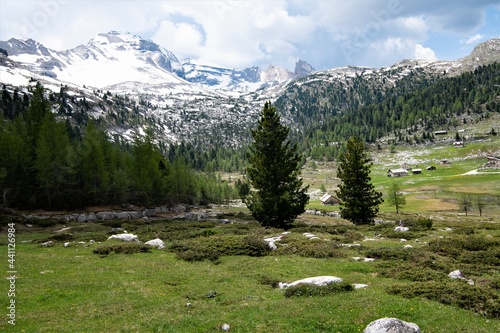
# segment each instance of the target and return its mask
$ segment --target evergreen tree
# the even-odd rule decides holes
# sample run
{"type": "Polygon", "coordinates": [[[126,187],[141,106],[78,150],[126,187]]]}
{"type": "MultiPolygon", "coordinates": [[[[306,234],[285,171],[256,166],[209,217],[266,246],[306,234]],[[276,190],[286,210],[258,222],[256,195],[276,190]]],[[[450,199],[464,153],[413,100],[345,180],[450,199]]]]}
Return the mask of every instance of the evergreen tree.
{"type": "Polygon", "coordinates": [[[299,176],[301,158],[297,152],[297,145],[292,143],[288,140],[289,128],[280,123],[280,117],[271,102],[266,102],[260,114],[260,118],[256,129],[251,131],[253,141],[249,148],[247,173],[249,181],[254,190],[247,195],[244,200],[256,220],[266,227],[289,228],[296,217],[304,212],[309,198],[306,193],[307,187],[302,188],[302,180],[299,176]]]}
{"type": "Polygon", "coordinates": [[[387,198],[389,205],[394,206],[395,206],[396,210],[396,212],[398,215],[401,209],[406,203],[406,199],[402,193],[400,192],[400,188],[399,184],[395,181],[393,181],[393,182],[389,187],[387,198]]]}
{"type": "Polygon", "coordinates": [[[348,219],[355,224],[367,224],[372,223],[374,218],[378,212],[379,204],[383,202],[382,193],[375,191],[373,184],[371,184],[370,169],[372,163],[364,149],[364,143],[356,137],[351,137],[347,142],[346,151],[340,157],[340,164],[337,173],[337,177],[342,181],[336,194],[341,201],[341,206],[340,210],[342,218],[348,219]]]}

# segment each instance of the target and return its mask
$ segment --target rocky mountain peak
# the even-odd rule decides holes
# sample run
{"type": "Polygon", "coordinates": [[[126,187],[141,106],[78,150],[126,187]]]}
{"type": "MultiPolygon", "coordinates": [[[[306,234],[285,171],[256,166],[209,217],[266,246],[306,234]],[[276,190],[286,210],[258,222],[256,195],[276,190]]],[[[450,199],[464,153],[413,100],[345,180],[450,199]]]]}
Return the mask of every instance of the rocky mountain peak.
{"type": "Polygon", "coordinates": [[[300,78],[311,74],[316,71],[315,70],[310,64],[305,61],[301,60],[298,60],[295,65],[294,75],[296,78],[300,78]]]}

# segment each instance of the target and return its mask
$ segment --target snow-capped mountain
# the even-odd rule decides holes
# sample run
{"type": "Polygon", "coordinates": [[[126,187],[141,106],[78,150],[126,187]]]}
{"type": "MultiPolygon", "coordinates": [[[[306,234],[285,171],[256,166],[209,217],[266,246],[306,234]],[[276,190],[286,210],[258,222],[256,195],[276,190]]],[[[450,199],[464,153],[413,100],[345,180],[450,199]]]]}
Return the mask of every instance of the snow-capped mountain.
{"type": "MultiPolygon", "coordinates": [[[[132,34],[113,31],[111,32],[98,34],[85,45],[81,45],[73,49],[62,51],[52,50],[31,39],[23,40],[14,39],[4,42],[0,42],[0,47],[8,52],[9,58],[25,66],[34,73],[66,83],[102,89],[109,87],[119,88],[121,84],[130,89],[132,81],[138,87],[161,84],[180,85],[188,85],[193,83],[210,87],[214,89],[242,92],[248,92],[289,81],[297,76],[285,69],[270,65],[268,69],[263,72],[258,66],[244,69],[231,69],[211,64],[198,60],[189,60],[179,61],[173,53],[153,42],[132,34]]],[[[312,67],[307,64],[308,68],[313,71],[312,67]]],[[[301,61],[302,67],[305,62],[301,61]]]]}

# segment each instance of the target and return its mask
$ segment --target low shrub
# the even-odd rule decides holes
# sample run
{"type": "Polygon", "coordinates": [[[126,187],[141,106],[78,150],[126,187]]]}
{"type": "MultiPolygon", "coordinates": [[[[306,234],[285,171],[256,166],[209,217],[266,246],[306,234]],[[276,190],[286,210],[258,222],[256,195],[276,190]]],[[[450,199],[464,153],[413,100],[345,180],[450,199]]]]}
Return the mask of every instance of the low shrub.
{"type": "Polygon", "coordinates": [[[475,233],[475,232],[474,228],[470,227],[459,227],[461,228],[456,228],[452,230],[452,234],[463,235],[471,235],[475,233]]]}
{"type": "Polygon", "coordinates": [[[286,288],[284,296],[288,298],[293,297],[302,297],[321,296],[325,296],[338,293],[345,292],[349,292],[354,290],[354,288],[351,284],[344,282],[337,283],[333,283],[326,286],[319,286],[312,284],[300,284],[286,288]]]}
{"type": "Polygon", "coordinates": [[[414,257],[415,249],[407,249],[395,248],[385,247],[376,248],[368,249],[365,253],[366,257],[384,260],[409,260],[414,257]]]}
{"type": "Polygon", "coordinates": [[[429,248],[430,250],[440,254],[455,257],[459,257],[463,251],[485,251],[492,247],[498,246],[498,241],[481,236],[469,235],[458,235],[447,238],[437,239],[429,242],[429,248]]]}
{"type": "Polygon", "coordinates": [[[433,221],[429,218],[420,217],[416,218],[411,218],[404,220],[403,220],[399,223],[403,226],[411,228],[409,229],[418,230],[427,230],[431,229],[433,225],[433,221]]]}
{"type": "Polygon", "coordinates": [[[493,291],[476,286],[471,286],[463,281],[428,281],[426,282],[417,282],[406,284],[398,284],[391,286],[387,289],[388,293],[400,295],[407,298],[419,297],[423,297],[431,300],[435,300],[442,303],[459,307],[464,309],[471,310],[477,313],[490,318],[500,318],[500,296],[493,291]]]}
{"type": "Polygon", "coordinates": [[[44,243],[49,241],[62,243],[60,242],[68,242],[75,241],[76,239],[74,235],[69,233],[59,233],[61,234],[56,234],[51,236],[39,239],[34,240],[31,242],[36,243],[44,243]]]}
{"type": "Polygon", "coordinates": [[[29,224],[39,227],[44,228],[55,226],[59,224],[62,224],[62,221],[54,218],[33,218],[35,219],[31,219],[27,220],[29,224]]]}
{"type": "Polygon", "coordinates": [[[178,258],[187,261],[216,260],[219,256],[226,255],[246,255],[255,257],[260,256],[264,256],[270,253],[271,249],[269,248],[268,243],[254,235],[247,236],[239,235],[215,235],[207,237],[200,237],[192,239],[174,242],[170,245],[169,249],[176,254],[178,258]]]}
{"type": "Polygon", "coordinates": [[[408,240],[421,238],[421,237],[425,235],[424,233],[420,232],[411,231],[403,232],[398,232],[391,230],[390,231],[386,231],[383,235],[385,237],[393,239],[399,239],[403,238],[408,240]]]}
{"type": "Polygon", "coordinates": [[[342,248],[335,247],[331,242],[319,241],[307,241],[307,244],[305,241],[298,249],[297,254],[303,257],[320,258],[340,258],[344,256],[344,252],[342,248]]]}
{"type": "Polygon", "coordinates": [[[279,279],[274,278],[266,276],[262,276],[258,278],[258,281],[263,285],[268,285],[272,287],[273,288],[278,288],[280,281],[279,279]]]}
{"type": "Polygon", "coordinates": [[[384,265],[377,265],[381,269],[380,272],[381,276],[388,277],[401,280],[418,281],[432,281],[449,279],[446,273],[440,272],[430,268],[422,267],[413,263],[400,263],[396,265],[392,264],[384,265]]]}
{"type": "Polygon", "coordinates": [[[483,265],[496,266],[500,266],[500,248],[495,250],[481,251],[468,251],[462,252],[458,260],[461,262],[469,264],[483,265]]]}
{"type": "Polygon", "coordinates": [[[101,255],[107,255],[113,252],[120,254],[125,254],[142,253],[151,252],[152,247],[151,246],[139,243],[123,243],[119,244],[102,245],[93,250],[93,253],[101,255]]]}

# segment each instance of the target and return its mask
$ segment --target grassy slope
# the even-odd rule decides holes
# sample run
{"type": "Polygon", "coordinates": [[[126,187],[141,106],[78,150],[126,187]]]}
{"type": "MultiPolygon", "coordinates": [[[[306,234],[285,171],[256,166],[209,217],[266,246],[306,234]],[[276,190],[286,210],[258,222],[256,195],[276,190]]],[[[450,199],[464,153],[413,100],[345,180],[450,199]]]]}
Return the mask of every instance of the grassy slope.
{"type": "MultiPolygon", "coordinates": [[[[41,238],[45,234],[18,233],[17,262],[19,274],[17,281],[17,325],[13,331],[4,321],[0,322],[0,331],[26,332],[217,332],[220,324],[229,323],[233,332],[361,332],[371,320],[388,316],[418,323],[423,332],[499,332],[500,321],[479,316],[471,312],[424,299],[407,299],[386,293],[385,289],[398,280],[381,277],[374,263],[354,262],[351,256],[362,256],[363,251],[358,249],[345,249],[341,257],[333,259],[321,259],[302,257],[295,255],[275,255],[263,257],[222,256],[217,264],[207,261],[190,263],[177,259],[173,253],[155,250],[151,253],[124,255],[113,254],[102,257],[91,252],[98,244],[88,246],[74,245],[65,249],[61,243],[48,248],[22,241],[41,238]],[[352,292],[324,297],[284,298],[283,291],[259,282],[265,277],[287,282],[316,275],[331,275],[342,277],[346,282],[369,284],[368,288],[352,292]],[[218,292],[215,298],[206,297],[212,290],[218,292]]],[[[135,230],[143,239],[166,226],[167,222],[159,222],[153,225],[141,224],[135,230]]],[[[448,224],[442,224],[421,238],[421,242],[409,241],[415,247],[425,246],[422,242],[436,238],[447,233],[441,229],[448,224]]],[[[399,239],[384,239],[378,242],[363,242],[364,247],[403,247],[399,239]]],[[[375,237],[376,232],[367,227],[358,227],[353,231],[367,237],[375,237]]],[[[476,224],[479,234],[500,238],[500,230],[481,229],[476,224]]],[[[275,235],[276,231],[252,227],[264,238],[266,234],[275,235]]],[[[292,231],[291,239],[302,239],[302,231],[292,231]]],[[[312,230],[320,237],[333,240],[334,236],[312,230]]],[[[2,304],[6,305],[4,296],[2,304]]]]}

